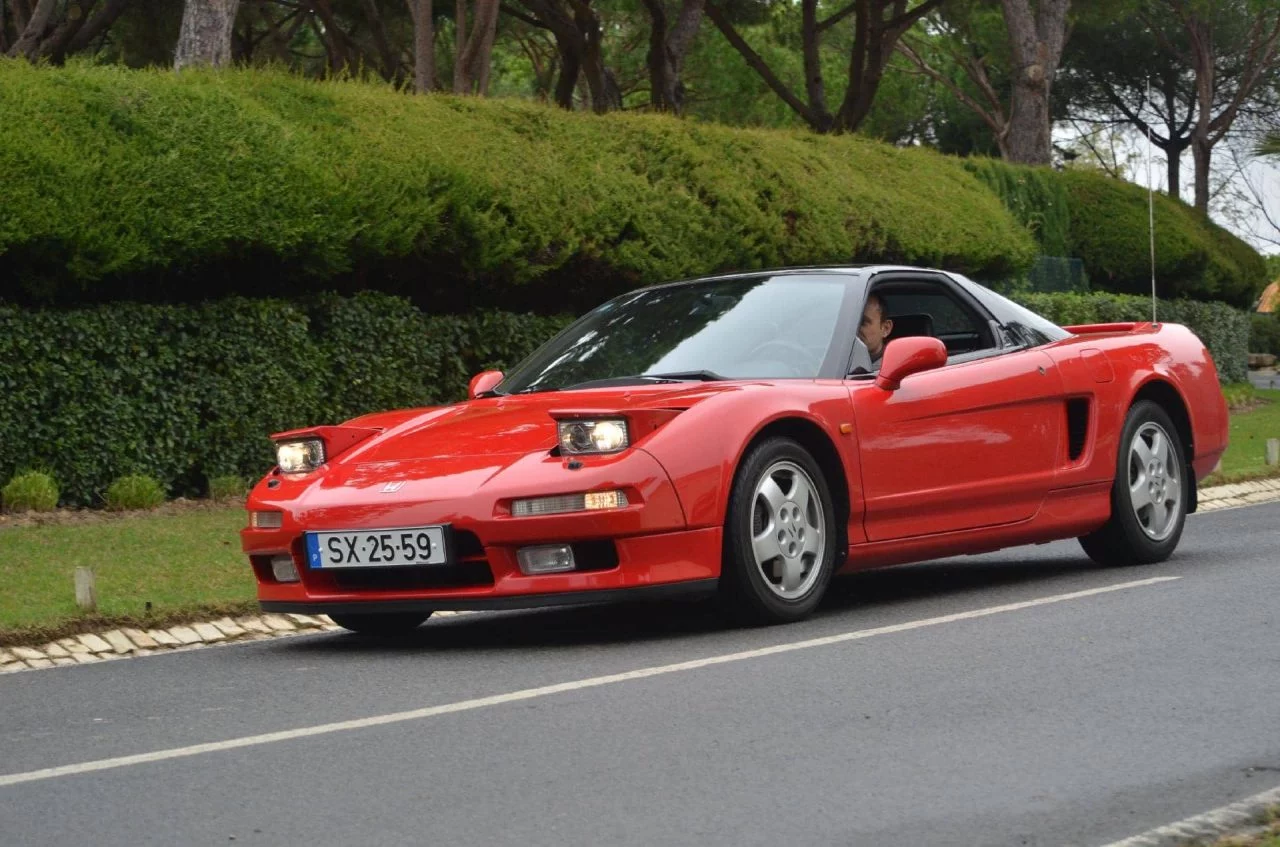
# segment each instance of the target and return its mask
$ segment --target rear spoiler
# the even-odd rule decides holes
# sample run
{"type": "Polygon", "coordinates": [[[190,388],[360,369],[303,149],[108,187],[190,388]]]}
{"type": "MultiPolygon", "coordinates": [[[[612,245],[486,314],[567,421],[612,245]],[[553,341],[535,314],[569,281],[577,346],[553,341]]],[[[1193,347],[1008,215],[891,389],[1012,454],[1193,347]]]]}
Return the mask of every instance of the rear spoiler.
{"type": "Polygon", "coordinates": [[[1117,322],[1111,323],[1087,324],[1061,327],[1074,335],[1111,334],[1129,333],[1141,330],[1149,331],[1160,325],[1149,322],[1117,322]]]}

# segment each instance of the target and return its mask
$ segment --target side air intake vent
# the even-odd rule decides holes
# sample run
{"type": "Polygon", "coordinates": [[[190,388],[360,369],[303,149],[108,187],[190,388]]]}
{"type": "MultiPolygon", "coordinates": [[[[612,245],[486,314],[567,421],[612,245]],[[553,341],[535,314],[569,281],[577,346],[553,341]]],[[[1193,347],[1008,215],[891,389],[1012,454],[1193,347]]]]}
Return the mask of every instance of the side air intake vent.
{"type": "Polygon", "coordinates": [[[1068,455],[1070,461],[1075,462],[1080,458],[1084,450],[1089,433],[1089,423],[1090,401],[1084,398],[1069,399],[1066,404],[1068,455]]]}

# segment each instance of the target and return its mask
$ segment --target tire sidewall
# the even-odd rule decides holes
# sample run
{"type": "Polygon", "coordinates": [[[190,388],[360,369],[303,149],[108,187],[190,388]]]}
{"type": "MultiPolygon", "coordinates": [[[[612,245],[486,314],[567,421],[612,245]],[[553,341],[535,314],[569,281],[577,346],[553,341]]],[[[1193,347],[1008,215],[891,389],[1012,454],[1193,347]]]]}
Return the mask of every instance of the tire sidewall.
{"type": "Polygon", "coordinates": [[[726,514],[721,581],[721,591],[745,618],[754,622],[779,623],[798,620],[811,614],[821,600],[831,579],[837,554],[838,537],[834,505],[827,480],[811,454],[796,441],[783,437],[773,437],[758,443],[749,450],[740,464],[732,485],[726,514]],[[823,557],[815,566],[822,570],[806,594],[794,600],[777,596],[766,583],[756,565],[751,543],[751,525],[755,489],[765,471],[775,463],[784,460],[796,463],[810,478],[822,504],[825,543],[823,557]]]}
{"type": "Polygon", "coordinates": [[[1140,401],[1130,409],[1122,431],[1116,465],[1116,473],[1112,493],[1112,511],[1116,526],[1139,563],[1151,563],[1167,559],[1178,544],[1186,521],[1188,496],[1185,486],[1194,484],[1194,480],[1188,478],[1188,464],[1181,438],[1176,427],[1165,410],[1157,404],[1150,401],[1140,401]],[[1133,510],[1128,482],[1130,445],[1139,428],[1150,421],[1163,429],[1170,443],[1180,482],[1183,486],[1176,528],[1168,537],[1160,541],[1153,540],[1144,532],[1133,510]]]}

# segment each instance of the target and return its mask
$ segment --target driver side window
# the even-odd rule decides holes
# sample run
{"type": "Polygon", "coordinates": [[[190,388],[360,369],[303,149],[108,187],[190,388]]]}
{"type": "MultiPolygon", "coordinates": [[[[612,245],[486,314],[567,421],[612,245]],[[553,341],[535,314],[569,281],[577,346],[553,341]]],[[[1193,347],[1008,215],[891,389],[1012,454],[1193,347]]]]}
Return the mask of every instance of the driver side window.
{"type": "Polygon", "coordinates": [[[893,282],[877,286],[874,290],[884,304],[886,316],[893,321],[893,328],[886,341],[911,336],[931,336],[943,341],[948,353],[949,364],[990,355],[1000,347],[993,334],[990,320],[945,284],[923,281],[893,282]]]}

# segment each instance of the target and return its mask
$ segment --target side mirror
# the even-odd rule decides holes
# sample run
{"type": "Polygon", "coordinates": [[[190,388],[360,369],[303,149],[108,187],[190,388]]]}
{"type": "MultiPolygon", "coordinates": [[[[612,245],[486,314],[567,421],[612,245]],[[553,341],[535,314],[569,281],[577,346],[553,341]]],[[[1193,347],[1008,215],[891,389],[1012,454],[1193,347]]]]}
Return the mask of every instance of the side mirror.
{"type": "Polygon", "coordinates": [[[947,351],[943,342],[935,337],[913,336],[889,341],[882,357],[881,366],[874,384],[887,391],[893,391],[900,387],[902,380],[915,373],[937,368],[945,364],[947,359],[947,351]]]}
{"type": "Polygon", "coordinates": [[[468,392],[468,399],[474,399],[479,395],[488,392],[498,385],[504,378],[503,372],[495,370],[487,370],[476,375],[469,381],[468,392]]]}

